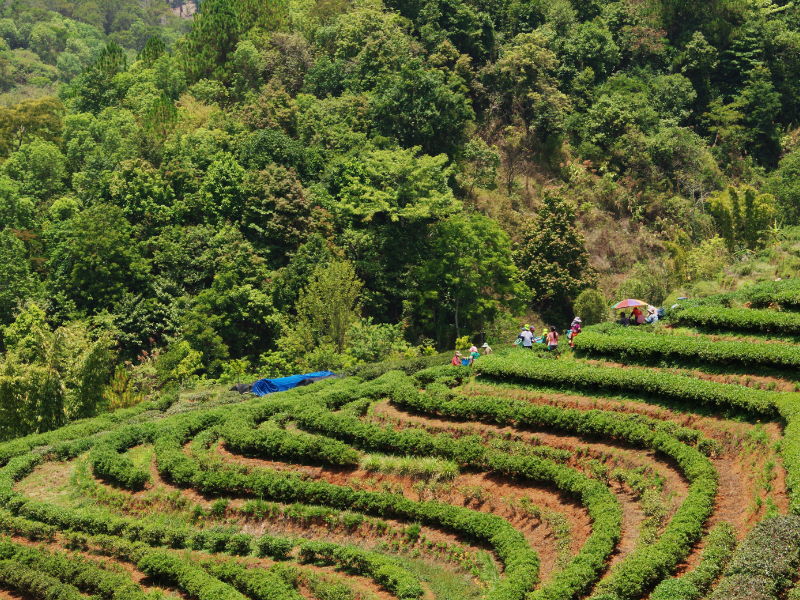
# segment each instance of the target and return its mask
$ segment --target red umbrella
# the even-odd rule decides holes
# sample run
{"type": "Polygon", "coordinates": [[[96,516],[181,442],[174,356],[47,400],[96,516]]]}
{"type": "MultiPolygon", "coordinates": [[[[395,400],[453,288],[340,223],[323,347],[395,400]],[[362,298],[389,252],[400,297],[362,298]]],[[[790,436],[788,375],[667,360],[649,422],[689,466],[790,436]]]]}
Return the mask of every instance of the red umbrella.
{"type": "Polygon", "coordinates": [[[616,309],[629,308],[639,306],[647,306],[647,303],[639,300],[633,299],[626,299],[616,304],[613,308],[616,309]]]}

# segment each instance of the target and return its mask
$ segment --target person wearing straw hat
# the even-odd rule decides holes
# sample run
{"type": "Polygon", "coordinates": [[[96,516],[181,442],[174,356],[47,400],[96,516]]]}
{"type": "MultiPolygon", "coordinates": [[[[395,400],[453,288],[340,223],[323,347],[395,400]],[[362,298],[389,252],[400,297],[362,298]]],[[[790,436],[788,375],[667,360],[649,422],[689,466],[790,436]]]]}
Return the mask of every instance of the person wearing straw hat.
{"type": "Polygon", "coordinates": [[[492,353],[493,352],[492,348],[487,344],[489,343],[485,343],[482,345],[483,353],[484,355],[488,355],[492,353]]]}
{"type": "Polygon", "coordinates": [[[454,356],[451,362],[453,366],[461,366],[461,355],[460,351],[456,351],[454,356]]]}
{"type": "Polygon", "coordinates": [[[658,309],[652,305],[648,305],[647,309],[648,313],[648,317],[643,321],[647,324],[651,324],[658,321],[659,319],[658,313],[658,309]]]}

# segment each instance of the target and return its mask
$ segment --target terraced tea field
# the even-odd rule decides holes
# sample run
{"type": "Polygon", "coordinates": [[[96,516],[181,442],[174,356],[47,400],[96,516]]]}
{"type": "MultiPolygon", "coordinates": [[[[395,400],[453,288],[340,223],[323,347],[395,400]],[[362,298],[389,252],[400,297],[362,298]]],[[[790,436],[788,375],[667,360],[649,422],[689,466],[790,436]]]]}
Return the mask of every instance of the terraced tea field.
{"type": "Polygon", "coordinates": [[[758,288],[760,303],[736,307],[725,297],[675,311],[672,325],[624,329],[608,325],[589,328],[576,339],[576,353],[511,350],[480,358],[472,369],[448,366],[449,356],[367,366],[351,376],[257,399],[218,389],[167,396],[128,409],[0,445],[0,598],[197,598],[201,600],[284,599],[596,600],[767,599],[799,598],[800,510],[800,352],[796,339],[798,313],[767,308],[775,301],[790,309],[800,306],[788,286],[770,285],[758,288]]]}

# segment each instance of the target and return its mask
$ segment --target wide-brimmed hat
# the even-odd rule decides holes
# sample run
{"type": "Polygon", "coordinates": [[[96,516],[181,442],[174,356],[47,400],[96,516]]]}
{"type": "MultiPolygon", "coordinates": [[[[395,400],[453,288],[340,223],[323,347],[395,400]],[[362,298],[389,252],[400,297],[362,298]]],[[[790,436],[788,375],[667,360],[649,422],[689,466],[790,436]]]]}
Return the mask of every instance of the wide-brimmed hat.
{"type": "Polygon", "coordinates": [[[582,321],[580,317],[575,317],[574,320],[576,322],[581,323],[582,321]]]}
{"type": "Polygon", "coordinates": [[[482,346],[483,348],[487,348],[488,347],[488,343],[484,343],[482,346]]]}
{"type": "Polygon", "coordinates": [[[455,354],[457,356],[461,356],[461,355],[460,351],[456,351],[455,354]]]}

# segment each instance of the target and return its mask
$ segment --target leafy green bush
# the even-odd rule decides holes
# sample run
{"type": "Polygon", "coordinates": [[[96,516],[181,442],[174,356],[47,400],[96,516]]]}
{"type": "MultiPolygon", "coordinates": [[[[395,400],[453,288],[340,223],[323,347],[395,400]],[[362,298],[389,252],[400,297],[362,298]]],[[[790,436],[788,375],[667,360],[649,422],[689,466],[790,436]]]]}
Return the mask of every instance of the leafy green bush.
{"type": "Polygon", "coordinates": [[[747,303],[752,308],[766,308],[773,304],[780,305],[783,309],[800,310],[800,280],[795,278],[775,282],[771,281],[757,284],[732,292],[710,296],[705,298],[688,301],[684,301],[683,305],[719,306],[729,307],[737,303],[747,303]]]}
{"type": "Polygon", "coordinates": [[[5,540],[0,543],[0,556],[4,560],[12,559],[16,563],[75,587],[84,592],[96,594],[101,598],[112,600],[145,600],[147,596],[140,586],[134,583],[131,578],[100,567],[94,562],[60,552],[52,552],[31,548],[5,540]]]}
{"type": "Polygon", "coordinates": [[[76,587],[63,583],[57,579],[11,560],[0,560],[0,583],[5,587],[18,591],[23,594],[44,600],[80,600],[84,598],[76,587]]]}
{"type": "Polygon", "coordinates": [[[424,591],[419,582],[409,571],[395,564],[394,560],[389,557],[352,546],[338,546],[326,542],[308,541],[300,544],[300,554],[304,561],[311,562],[319,560],[329,564],[334,564],[355,573],[369,576],[382,585],[402,600],[422,597],[424,591]]]}
{"type": "Polygon", "coordinates": [[[251,600],[300,600],[301,596],[293,589],[281,575],[273,571],[261,568],[253,569],[231,561],[221,562],[204,561],[199,564],[208,574],[230,585],[251,600]]]}
{"type": "Polygon", "coordinates": [[[263,535],[256,541],[256,547],[258,556],[268,556],[276,560],[283,560],[287,558],[297,543],[293,539],[275,537],[267,535],[263,535]]]}
{"type": "Polygon", "coordinates": [[[746,600],[778,598],[783,590],[790,586],[796,574],[800,560],[800,516],[779,516],[767,519],[755,525],[736,550],[721,580],[711,596],[711,600],[746,600]]]}
{"type": "Polygon", "coordinates": [[[130,458],[119,453],[137,445],[151,441],[155,433],[155,427],[151,425],[136,425],[122,428],[104,436],[100,442],[95,445],[90,454],[89,460],[96,475],[107,479],[133,490],[142,489],[146,483],[150,481],[149,468],[136,467],[130,458]]]}
{"type": "Polygon", "coordinates": [[[407,376],[430,367],[448,365],[452,357],[451,353],[443,353],[432,356],[425,356],[404,360],[398,360],[386,361],[378,363],[359,365],[348,370],[348,375],[357,376],[365,381],[369,381],[377,378],[382,375],[391,371],[403,371],[407,376]]]}
{"type": "Polygon", "coordinates": [[[221,430],[221,434],[230,448],[248,455],[274,459],[277,458],[294,461],[305,464],[315,464],[322,463],[340,466],[357,465],[360,457],[358,451],[339,441],[323,437],[281,429],[276,424],[268,423],[256,430],[244,420],[236,419],[229,419],[221,430]]]}
{"type": "Polygon", "coordinates": [[[604,322],[608,319],[609,308],[604,296],[599,290],[593,289],[587,289],[580,293],[574,303],[573,310],[576,316],[580,316],[584,326],[588,326],[604,322]]]}

